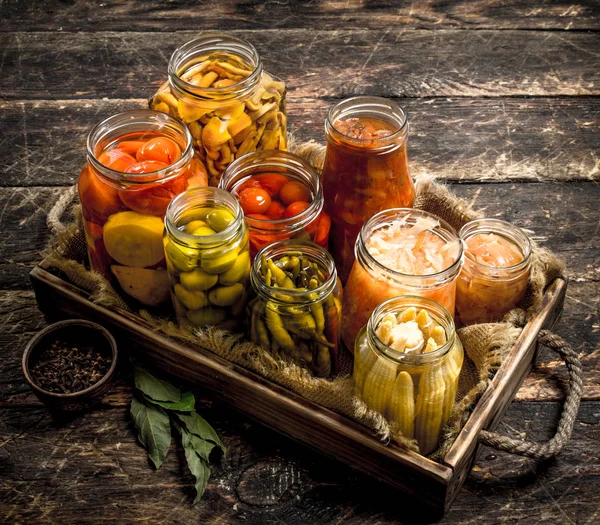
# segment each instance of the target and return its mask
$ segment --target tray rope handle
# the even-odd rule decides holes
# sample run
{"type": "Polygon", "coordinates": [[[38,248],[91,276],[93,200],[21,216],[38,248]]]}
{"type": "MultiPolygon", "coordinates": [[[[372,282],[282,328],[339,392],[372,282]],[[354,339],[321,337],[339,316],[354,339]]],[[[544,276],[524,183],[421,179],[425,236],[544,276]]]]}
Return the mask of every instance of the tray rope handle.
{"type": "Polygon", "coordinates": [[[564,447],[570,438],[578,411],[583,390],[583,370],[579,358],[570,345],[560,337],[547,330],[539,332],[538,342],[545,346],[554,350],[561,356],[567,366],[569,377],[569,385],[565,401],[555,435],[549,440],[545,442],[536,442],[511,438],[498,433],[484,430],[480,432],[479,441],[483,444],[499,450],[540,460],[548,459],[558,454],[564,447]]]}

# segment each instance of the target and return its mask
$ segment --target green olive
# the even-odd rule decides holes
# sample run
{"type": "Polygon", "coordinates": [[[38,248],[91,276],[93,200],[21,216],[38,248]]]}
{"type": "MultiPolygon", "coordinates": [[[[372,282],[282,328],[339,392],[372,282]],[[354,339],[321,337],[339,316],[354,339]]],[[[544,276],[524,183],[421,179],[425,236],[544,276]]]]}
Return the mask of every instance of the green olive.
{"type": "Polygon", "coordinates": [[[184,229],[185,233],[191,234],[197,229],[203,226],[208,226],[206,222],[202,220],[194,220],[186,224],[184,229]]]}
{"type": "Polygon", "coordinates": [[[214,208],[204,207],[202,208],[192,208],[184,211],[180,218],[182,222],[187,223],[194,221],[200,220],[201,221],[205,221],[206,217],[210,212],[214,208]]]}
{"type": "Polygon", "coordinates": [[[197,310],[204,307],[208,304],[208,300],[206,294],[201,291],[189,291],[180,284],[176,284],[174,287],[174,291],[176,296],[185,307],[191,310],[197,310]]]}
{"type": "Polygon", "coordinates": [[[203,236],[201,237],[210,236],[216,234],[216,231],[214,230],[208,226],[200,226],[200,227],[192,231],[192,235],[197,236],[203,236]]]}
{"type": "Polygon", "coordinates": [[[242,251],[237,257],[236,261],[230,269],[220,275],[218,279],[220,284],[225,285],[231,285],[239,282],[247,278],[250,272],[250,258],[249,251],[242,251]]]}
{"type": "Polygon", "coordinates": [[[212,288],[217,282],[219,277],[216,275],[212,275],[205,272],[200,268],[197,268],[189,272],[185,272],[180,275],[180,280],[182,284],[187,290],[194,291],[203,291],[212,288]]]}
{"type": "Polygon", "coordinates": [[[211,274],[220,274],[225,272],[232,268],[238,257],[236,250],[230,250],[225,252],[221,252],[221,255],[214,256],[215,252],[211,252],[208,258],[206,251],[202,253],[201,264],[202,269],[211,274]]]}
{"type": "Polygon", "coordinates": [[[225,230],[235,219],[232,213],[225,209],[221,208],[217,208],[212,211],[207,215],[206,220],[207,224],[213,229],[218,232],[225,230]]]}
{"type": "Polygon", "coordinates": [[[189,310],[187,313],[187,318],[194,324],[198,326],[213,325],[217,325],[223,322],[227,319],[227,312],[224,308],[207,307],[196,310],[189,310]]]}
{"type": "Polygon", "coordinates": [[[195,268],[198,264],[200,255],[200,251],[180,246],[172,242],[167,242],[165,245],[165,250],[168,266],[172,265],[173,267],[182,272],[189,271],[195,268]]]}
{"type": "Polygon", "coordinates": [[[211,303],[220,306],[231,306],[237,302],[238,300],[242,298],[244,291],[244,286],[239,283],[229,286],[220,286],[213,289],[208,293],[208,298],[211,303]]]}

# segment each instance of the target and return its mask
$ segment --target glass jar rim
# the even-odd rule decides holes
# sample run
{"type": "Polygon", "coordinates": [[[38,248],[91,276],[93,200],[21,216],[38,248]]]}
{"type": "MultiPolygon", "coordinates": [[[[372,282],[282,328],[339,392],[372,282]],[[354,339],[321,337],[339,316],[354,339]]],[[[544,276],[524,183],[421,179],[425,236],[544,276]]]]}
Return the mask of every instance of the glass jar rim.
{"type": "Polygon", "coordinates": [[[303,300],[292,304],[307,305],[322,301],[323,297],[330,294],[335,288],[337,281],[337,271],[331,254],[321,246],[310,241],[300,241],[293,239],[285,239],[271,244],[260,250],[253,261],[250,279],[252,286],[256,293],[264,299],[281,304],[290,303],[277,298],[274,294],[283,293],[287,296],[303,300]],[[307,252],[301,254],[310,258],[312,262],[323,265],[320,267],[327,272],[327,277],[321,285],[314,289],[304,290],[276,287],[266,285],[259,275],[263,257],[268,258],[285,254],[291,251],[307,252]],[[307,296],[316,295],[312,299],[307,296]]]}
{"type": "Polygon", "coordinates": [[[148,109],[136,109],[118,113],[107,118],[95,125],[89,133],[86,144],[86,152],[88,161],[97,172],[114,182],[137,184],[144,184],[167,181],[180,175],[181,170],[190,162],[193,156],[193,139],[191,133],[185,124],[178,118],[159,111],[148,109]],[[148,124],[149,128],[145,131],[158,131],[166,125],[171,125],[185,137],[186,146],[178,160],[164,168],[150,172],[137,174],[124,172],[107,167],[98,160],[95,150],[98,142],[111,132],[120,127],[135,125],[148,124]],[[153,124],[158,128],[156,130],[152,129],[153,124]]]}
{"type": "MultiPolygon", "coordinates": [[[[370,217],[362,226],[355,244],[355,257],[357,261],[367,260],[366,262],[389,275],[391,278],[395,279],[418,281],[425,279],[440,279],[444,282],[457,275],[462,266],[463,258],[463,245],[453,227],[443,219],[431,213],[422,210],[411,208],[391,208],[393,209],[383,210],[370,217]],[[376,259],[369,251],[366,245],[365,238],[367,235],[367,230],[379,219],[388,215],[392,220],[402,213],[409,215],[416,215],[437,220],[441,231],[440,233],[434,231],[439,237],[442,232],[447,231],[457,242],[459,249],[456,259],[451,265],[444,269],[434,273],[418,275],[404,273],[387,267],[376,259]]],[[[427,284],[418,283],[425,287],[437,287],[442,283],[436,282],[427,284]]],[[[381,225],[378,230],[386,225],[381,225]]]]}

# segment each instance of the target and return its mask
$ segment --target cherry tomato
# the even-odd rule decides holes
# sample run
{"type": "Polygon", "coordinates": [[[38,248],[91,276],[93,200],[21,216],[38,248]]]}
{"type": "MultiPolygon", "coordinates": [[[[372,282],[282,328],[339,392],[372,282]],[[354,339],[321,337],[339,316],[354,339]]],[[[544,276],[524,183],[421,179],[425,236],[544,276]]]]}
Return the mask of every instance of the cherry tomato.
{"type": "Polygon", "coordinates": [[[116,171],[125,172],[130,166],[136,162],[134,157],[123,151],[117,149],[114,149],[103,152],[97,159],[101,164],[116,171]]]}
{"type": "Polygon", "coordinates": [[[305,201],[297,201],[292,203],[285,209],[284,216],[286,218],[290,218],[295,216],[301,213],[307,209],[310,205],[310,203],[305,201]]]}
{"type": "Polygon", "coordinates": [[[279,198],[284,204],[289,205],[297,201],[302,201],[309,202],[311,199],[311,194],[309,189],[302,183],[298,181],[290,181],[281,187],[279,194],[279,198]]]}
{"type": "Polygon", "coordinates": [[[269,194],[266,190],[259,188],[246,188],[239,194],[238,199],[245,214],[262,213],[267,211],[271,204],[271,198],[269,194]]]}
{"type": "Polygon", "coordinates": [[[267,216],[263,214],[255,213],[250,213],[252,214],[247,214],[246,217],[247,217],[258,220],[265,221],[270,221],[271,219],[267,216]]]}
{"type": "Polygon", "coordinates": [[[272,198],[277,197],[281,189],[289,180],[287,176],[277,173],[268,173],[256,177],[256,178],[262,186],[262,187],[268,191],[272,198]]]}
{"type": "Polygon", "coordinates": [[[124,209],[124,207],[118,196],[118,191],[104,182],[97,176],[94,173],[89,166],[85,166],[80,175],[78,182],[78,190],[83,214],[86,220],[95,222],[99,224],[104,224],[109,216],[124,209]]]}
{"type": "Polygon", "coordinates": [[[284,218],[285,208],[279,201],[272,201],[271,204],[265,213],[270,219],[274,220],[278,220],[284,218]]]}
{"type": "Polygon", "coordinates": [[[164,162],[156,160],[145,160],[143,161],[137,162],[131,165],[126,169],[126,173],[143,174],[161,170],[169,166],[164,162]]]}
{"type": "Polygon", "coordinates": [[[127,207],[136,212],[141,213],[162,216],[166,213],[166,209],[173,198],[187,189],[187,181],[184,175],[164,183],[158,183],[151,185],[146,185],[140,189],[131,189],[119,191],[119,196],[121,200],[127,207]]]}
{"type": "Polygon", "coordinates": [[[156,137],[146,142],[137,152],[136,157],[138,161],[147,161],[151,160],[163,162],[169,165],[177,161],[181,156],[181,147],[174,141],[166,137],[156,137]]]}
{"type": "Polygon", "coordinates": [[[135,157],[138,151],[147,141],[145,140],[127,140],[118,143],[115,149],[122,151],[131,155],[135,157]]]}
{"type": "Polygon", "coordinates": [[[251,188],[255,188],[264,189],[260,183],[256,178],[252,177],[251,177],[240,185],[240,186],[234,189],[233,194],[237,196],[246,189],[251,188]]]}
{"type": "Polygon", "coordinates": [[[331,227],[331,220],[329,216],[326,212],[322,212],[319,216],[317,220],[317,232],[315,237],[314,242],[326,248],[327,248],[330,229],[331,227]]]}

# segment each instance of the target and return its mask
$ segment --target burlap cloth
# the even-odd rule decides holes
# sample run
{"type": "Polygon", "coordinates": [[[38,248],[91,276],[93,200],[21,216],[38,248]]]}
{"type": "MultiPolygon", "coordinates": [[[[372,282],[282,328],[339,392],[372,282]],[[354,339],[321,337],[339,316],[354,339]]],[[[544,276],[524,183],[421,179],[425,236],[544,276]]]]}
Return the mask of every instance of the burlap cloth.
{"type": "MultiPolygon", "coordinates": [[[[351,357],[347,352],[342,361],[342,373],[333,380],[315,378],[298,366],[278,361],[252,343],[239,336],[215,328],[197,329],[176,326],[171,320],[154,316],[146,310],[136,312],[158,331],[166,335],[209,350],[228,360],[254,371],[310,400],[359,422],[369,428],[383,441],[393,440],[403,447],[416,450],[415,442],[405,438],[378,413],[371,410],[361,401],[354,396],[351,372],[351,357]]],[[[454,415],[445,429],[440,448],[429,457],[435,460],[442,458],[458,434],[472,409],[540,303],[546,286],[563,273],[564,266],[555,256],[534,244],[532,256],[531,276],[526,296],[520,308],[511,311],[501,323],[479,324],[460,329],[458,334],[463,344],[466,355],[460,378],[454,415]]],[[[49,246],[43,254],[48,262],[74,284],[90,293],[92,301],[100,305],[132,311],[128,305],[102,276],[87,269],[87,256],[81,218],[81,207],[74,203],[76,192],[74,186],[64,193],[48,215],[48,224],[53,233],[49,246]]],[[[421,176],[416,181],[416,194],[415,207],[433,213],[447,221],[458,231],[466,222],[482,216],[430,176],[421,176]]],[[[306,159],[318,170],[322,168],[325,148],[321,145],[311,142],[291,146],[293,151],[306,159]]]]}

